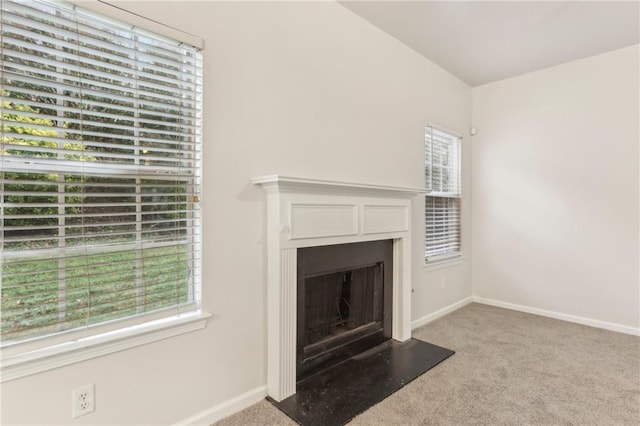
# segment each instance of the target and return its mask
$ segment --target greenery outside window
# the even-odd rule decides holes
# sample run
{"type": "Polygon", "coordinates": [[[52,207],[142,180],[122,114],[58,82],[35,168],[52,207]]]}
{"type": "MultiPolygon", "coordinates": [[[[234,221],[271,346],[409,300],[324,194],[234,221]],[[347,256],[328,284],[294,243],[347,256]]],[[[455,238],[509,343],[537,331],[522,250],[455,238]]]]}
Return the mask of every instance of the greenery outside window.
{"type": "Polygon", "coordinates": [[[62,2],[2,0],[1,5],[2,42],[1,49],[1,108],[0,163],[1,337],[2,349],[43,347],[200,310],[200,208],[202,61],[199,49],[62,2]]]}
{"type": "Polygon", "coordinates": [[[427,262],[431,262],[459,255],[461,250],[461,137],[429,125],[425,130],[425,180],[427,192],[425,200],[425,222],[426,226],[425,255],[427,262]]]}

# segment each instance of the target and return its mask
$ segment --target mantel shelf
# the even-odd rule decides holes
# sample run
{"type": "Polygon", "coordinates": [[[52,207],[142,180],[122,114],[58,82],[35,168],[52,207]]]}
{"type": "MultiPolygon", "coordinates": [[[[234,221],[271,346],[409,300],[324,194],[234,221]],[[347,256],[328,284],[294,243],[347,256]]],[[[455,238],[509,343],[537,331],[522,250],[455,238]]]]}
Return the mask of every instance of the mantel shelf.
{"type": "Polygon", "coordinates": [[[375,194],[385,196],[391,196],[403,198],[410,198],[420,194],[425,194],[427,189],[414,187],[404,187],[380,185],[350,182],[325,180],[287,176],[275,175],[267,175],[269,176],[257,177],[252,179],[253,184],[262,186],[266,191],[289,192],[355,192],[375,194]]]}

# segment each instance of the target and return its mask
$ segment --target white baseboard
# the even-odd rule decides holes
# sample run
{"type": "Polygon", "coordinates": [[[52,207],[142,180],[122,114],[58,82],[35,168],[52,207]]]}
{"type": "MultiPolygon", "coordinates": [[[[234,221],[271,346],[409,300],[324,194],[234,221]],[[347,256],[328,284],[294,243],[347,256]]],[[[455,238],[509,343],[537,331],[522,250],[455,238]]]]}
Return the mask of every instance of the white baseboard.
{"type": "MultiPolygon", "coordinates": [[[[473,302],[547,317],[632,335],[640,336],[640,328],[602,321],[521,305],[475,296],[470,296],[437,311],[412,321],[412,330],[418,328],[473,302]]],[[[175,424],[175,426],[209,425],[244,409],[260,401],[267,396],[267,386],[263,385],[203,411],[175,424]]]]}
{"type": "Polygon", "coordinates": [[[537,315],[562,320],[579,324],[608,330],[636,336],[640,336],[640,328],[639,328],[608,322],[577,316],[537,308],[500,301],[481,297],[473,296],[473,302],[504,308],[508,309],[537,315]]]}
{"type": "Polygon", "coordinates": [[[267,394],[267,386],[263,385],[253,389],[245,393],[205,410],[175,424],[174,426],[201,425],[207,426],[251,406],[265,398],[267,394]]]}
{"type": "Polygon", "coordinates": [[[413,330],[426,324],[431,322],[460,308],[472,302],[473,301],[471,295],[459,301],[445,307],[437,311],[417,319],[413,321],[411,325],[413,330]]]}

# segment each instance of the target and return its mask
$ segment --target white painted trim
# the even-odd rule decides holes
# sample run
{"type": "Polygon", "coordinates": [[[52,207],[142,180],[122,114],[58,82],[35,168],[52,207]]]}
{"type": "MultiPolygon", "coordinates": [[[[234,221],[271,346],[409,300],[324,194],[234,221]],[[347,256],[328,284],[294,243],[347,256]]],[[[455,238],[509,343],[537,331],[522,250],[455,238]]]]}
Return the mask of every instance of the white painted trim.
{"type": "Polygon", "coordinates": [[[445,307],[437,311],[412,321],[411,326],[413,330],[429,323],[444,316],[465,306],[473,302],[471,295],[463,299],[445,307]]]}
{"type": "Polygon", "coordinates": [[[437,270],[451,267],[456,266],[462,264],[466,257],[462,255],[457,255],[452,257],[429,263],[425,263],[424,268],[424,272],[429,272],[437,270]]]}
{"type": "Polygon", "coordinates": [[[640,328],[583,317],[537,308],[500,301],[481,297],[473,296],[473,302],[527,313],[561,320],[597,328],[613,331],[636,336],[640,336],[640,328]]]}
{"type": "Polygon", "coordinates": [[[20,354],[2,359],[0,382],[5,382],[42,372],[146,344],[193,331],[205,328],[210,314],[200,312],[180,318],[166,318],[155,322],[131,327],[49,347],[39,350],[20,354]]]}
{"type": "Polygon", "coordinates": [[[430,127],[441,132],[447,133],[455,137],[462,139],[464,138],[463,134],[459,132],[451,130],[439,125],[431,123],[427,123],[426,127],[430,127]]]}
{"type": "Polygon", "coordinates": [[[260,185],[267,190],[276,190],[280,192],[290,190],[303,190],[307,193],[312,193],[314,189],[317,190],[334,192],[337,190],[355,190],[362,194],[371,193],[379,195],[385,193],[397,197],[405,197],[412,198],[417,195],[426,193],[426,188],[408,187],[402,187],[361,183],[315,179],[308,178],[274,175],[258,177],[252,179],[252,183],[256,185],[260,185]]]}
{"type": "Polygon", "coordinates": [[[392,307],[392,338],[401,342],[408,341],[411,337],[411,243],[410,238],[393,239],[393,286],[392,290],[393,294],[392,307]]]}
{"type": "Polygon", "coordinates": [[[245,393],[223,402],[179,422],[174,424],[174,426],[182,426],[209,425],[249,407],[257,403],[266,397],[267,393],[267,386],[263,385],[253,389],[245,393]]]}

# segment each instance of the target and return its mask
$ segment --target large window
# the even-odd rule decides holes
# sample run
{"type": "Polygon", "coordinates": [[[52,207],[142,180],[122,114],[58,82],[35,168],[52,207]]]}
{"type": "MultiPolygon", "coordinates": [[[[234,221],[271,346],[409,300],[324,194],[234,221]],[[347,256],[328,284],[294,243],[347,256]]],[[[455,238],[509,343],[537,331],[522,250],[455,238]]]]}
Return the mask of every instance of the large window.
{"type": "Polygon", "coordinates": [[[67,341],[200,309],[200,250],[199,211],[202,67],[198,48],[106,18],[62,2],[2,0],[1,107],[2,126],[0,147],[1,251],[1,336],[3,348],[67,341]]]}
{"type": "Polygon", "coordinates": [[[430,126],[425,128],[425,179],[427,192],[425,202],[426,237],[425,244],[425,255],[428,262],[442,259],[460,254],[461,244],[461,137],[430,126]]]}

